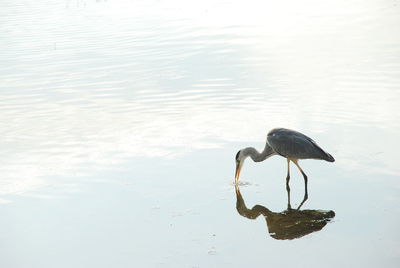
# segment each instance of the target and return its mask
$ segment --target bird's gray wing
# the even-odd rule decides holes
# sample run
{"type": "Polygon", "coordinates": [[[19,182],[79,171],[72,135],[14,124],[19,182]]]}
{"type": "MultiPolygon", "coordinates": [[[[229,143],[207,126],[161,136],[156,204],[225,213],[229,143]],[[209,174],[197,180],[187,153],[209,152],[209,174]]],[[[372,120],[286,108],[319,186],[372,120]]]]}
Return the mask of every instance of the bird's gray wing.
{"type": "Polygon", "coordinates": [[[293,158],[298,159],[305,159],[309,158],[314,159],[322,159],[326,160],[331,156],[328,154],[316,144],[317,143],[307,136],[299,132],[293,130],[285,129],[275,129],[270,131],[267,138],[268,142],[273,149],[279,154],[285,157],[293,158]]]}

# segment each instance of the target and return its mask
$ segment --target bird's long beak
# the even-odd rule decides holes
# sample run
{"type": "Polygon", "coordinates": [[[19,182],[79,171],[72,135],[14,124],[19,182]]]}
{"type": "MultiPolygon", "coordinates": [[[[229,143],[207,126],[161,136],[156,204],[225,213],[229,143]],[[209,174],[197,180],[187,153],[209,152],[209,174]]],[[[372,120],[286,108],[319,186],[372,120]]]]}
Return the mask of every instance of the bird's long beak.
{"type": "Polygon", "coordinates": [[[241,169],[241,165],[242,166],[240,162],[239,161],[236,165],[235,179],[235,183],[237,183],[239,179],[241,169]]]}

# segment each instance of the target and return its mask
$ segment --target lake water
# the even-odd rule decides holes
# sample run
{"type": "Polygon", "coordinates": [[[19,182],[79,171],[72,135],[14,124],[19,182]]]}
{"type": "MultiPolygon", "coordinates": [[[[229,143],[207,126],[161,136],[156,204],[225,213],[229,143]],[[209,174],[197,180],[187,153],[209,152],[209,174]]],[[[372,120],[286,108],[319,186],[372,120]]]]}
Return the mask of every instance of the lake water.
{"type": "MultiPolygon", "coordinates": [[[[400,166],[398,162],[400,127],[400,3],[394,0],[342,1],[228,1],[54,0],[1,0],[0,9],[0,267],[15,268],[48,267],[400,267],[400,166]],[[260,150],[264,147],[267,132],[274,127],[292,128],[309,135],[337,159],[335,163],[311,160],[302,161],[301,165],[309,177],[308,199],[299,210],[287,210],[286,160],[278,155],[260,163],[246,161],[242,171],[239,188],[234,187],[235,155],[240,148],[252,146],[260,150]]],[[[292,166],[291,189],[291,208],[297,208],[303,199],[304,183],[301,174],[292,166]]]]}

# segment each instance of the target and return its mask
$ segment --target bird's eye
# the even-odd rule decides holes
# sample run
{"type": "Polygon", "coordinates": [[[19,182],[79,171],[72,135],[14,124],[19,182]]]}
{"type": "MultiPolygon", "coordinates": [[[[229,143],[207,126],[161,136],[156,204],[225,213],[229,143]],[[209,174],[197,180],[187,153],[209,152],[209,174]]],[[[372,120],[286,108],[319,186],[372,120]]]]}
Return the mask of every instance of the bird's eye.
{"type": "Polygon", "coordinates": [[[239,159],[239,157],[240,151],[238,151],[235,158],[237,162],[239,159]]]}

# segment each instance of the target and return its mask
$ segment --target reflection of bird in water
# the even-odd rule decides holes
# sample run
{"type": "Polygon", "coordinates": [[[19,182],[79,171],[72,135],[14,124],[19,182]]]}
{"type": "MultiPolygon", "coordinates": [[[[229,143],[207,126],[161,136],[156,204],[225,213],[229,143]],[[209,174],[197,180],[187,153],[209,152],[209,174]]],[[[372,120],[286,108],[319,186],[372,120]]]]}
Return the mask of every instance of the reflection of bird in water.
{"type": "Polygon", "coordinates": [[[283,240],[289,240],[299,238],[314,232],[320,231],[335,215],[334,211],[312,210],[295,210],[290,208],[290,203],[288,203],[288,209],[282,212],[278,213],[270,211],[268,208],[260,205],[256,205],[251,209],[247,208],[239,189],[239,185],[235,185],[236,195],[237,200],[236,203],[236,209],[241,216],[251,219],[255,219],[260,215],[264,215],[268,227],[269,233],[274,239],[283,240]]]}
{"type": "MultiPolygon", "coordinates": [[[[248,147],[241,150],[236,154],[236,163],[235,182],[238,183],[241,169],[245,159],[250,156],[253,161],[258,162],[263,161],[269,157],[277,154],[286,158],[288,164],[286,182],[286,187],[289,193],[290,189],[289,187],[290,173],[290,160],[298,167],[304,178],[305,184],[305,189],[307,189],[307,176],[298,164],[298,159],[316,159],[325,160],[331,162],[335,161],[332,156],[317,145],[316,142],[307,136],[299,132],[292,130],[281,128],[277,128],[270,131],[267,136],[267,141],[264,149],[260,154],[254,147],[248,147]]],[[[307,190],[306,192],[305,199],[307,199],[307,190]]]]}

